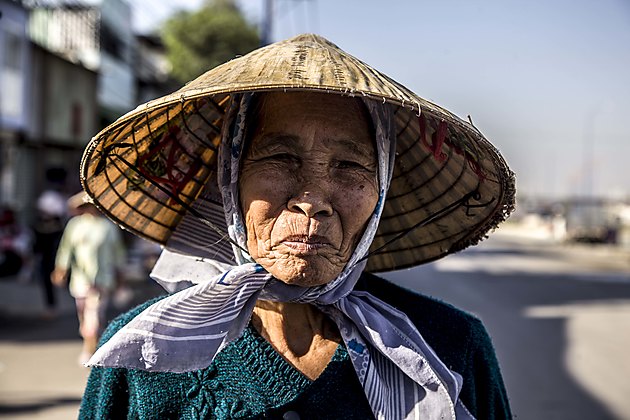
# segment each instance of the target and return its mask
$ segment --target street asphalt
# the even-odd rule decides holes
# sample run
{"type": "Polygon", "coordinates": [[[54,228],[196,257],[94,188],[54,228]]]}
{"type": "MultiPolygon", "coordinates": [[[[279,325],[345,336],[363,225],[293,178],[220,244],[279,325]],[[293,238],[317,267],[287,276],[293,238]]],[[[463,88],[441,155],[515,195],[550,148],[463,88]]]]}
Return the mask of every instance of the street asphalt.
{"type": "Polygon", "coordinates": [[[431,264],[402,272],[391,273],[385,276],[403,286],[451,303],[478,316],[485,324],[493,340],[509,395],[514,418],[532,420],[612,420],[630,420],[630,361],[627,350],[630,346],[630,251],[608,246],[561,245],[506,229],[498,232],[481,245],[431,264]]]}

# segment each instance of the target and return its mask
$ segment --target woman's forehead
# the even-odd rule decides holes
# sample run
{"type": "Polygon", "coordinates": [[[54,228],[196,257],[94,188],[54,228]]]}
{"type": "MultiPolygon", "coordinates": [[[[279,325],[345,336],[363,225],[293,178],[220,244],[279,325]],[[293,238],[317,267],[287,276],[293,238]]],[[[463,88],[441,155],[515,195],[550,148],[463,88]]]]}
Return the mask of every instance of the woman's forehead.
{"type": "Polygon", "coordinates": [[[366,108],[358,98],[312,91],[291,91],[287,92],[272,92],[258,93],[258,109],[267,113],[271,113],[280,111],[284,112],[288,112],[294,115],[302,113],[306,111],[309,113],[317,112],[322,114],[337,115],[339,110],[344,110],[344,114],[351,115],[357,119],[369,119],[369,115],[366,108]]]}
{"type": "Polygon", "coordinates": [[[290,146],[304,137],[316,137],[319,143],[328,147],[340,147],[355,150],[359,153],[361,147],[372,149],[374,138],[371,119],[365,106],[359,99],[346,97],[338,95],[307,92],[277,93],[263,93],[252,111],[252,117],[254,141],[263,147],[273,147],[274,144],[290,146]]]}

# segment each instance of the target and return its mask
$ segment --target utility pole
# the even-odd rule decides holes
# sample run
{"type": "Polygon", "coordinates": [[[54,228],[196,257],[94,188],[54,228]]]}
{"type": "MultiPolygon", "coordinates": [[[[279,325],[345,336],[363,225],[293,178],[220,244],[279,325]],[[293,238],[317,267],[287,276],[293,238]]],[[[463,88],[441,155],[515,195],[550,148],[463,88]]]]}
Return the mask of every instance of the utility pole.
{"type": "Polygon", "coordinates": [[[271,42],[272,31],[273,25],[273,0],[264,0],[263,14],[263,18],[261,26],[261,34],[260,36],[261,46],[265,46],[271,42]]]}

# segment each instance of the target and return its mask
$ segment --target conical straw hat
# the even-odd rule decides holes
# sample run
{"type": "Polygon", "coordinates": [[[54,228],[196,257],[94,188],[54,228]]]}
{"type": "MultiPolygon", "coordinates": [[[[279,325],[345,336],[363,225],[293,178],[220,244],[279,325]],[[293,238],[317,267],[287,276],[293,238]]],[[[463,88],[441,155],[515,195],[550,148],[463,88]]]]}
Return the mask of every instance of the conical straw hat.
{"type": "MultiPolygon", "coordinates": [[[[483,239],[488,231],[509,216],[514,204],[514,177],[500,154],[474,126],[426,100],[317,35],[305,34],[264,47],[212,69],[170,95],[148,102],[122,117],[95,136],[86,148],[81,165],[81,177],[84,188],[98,208],[119,225],[142,237],[165,245],[191,204],[202,194],[217,206],[222,206],[215,180],[217,151],[225,112],[232,92],[308,90],[348,96],[361,96],[394,105],[397,130],[397,153],[393,178],[381,221],[371,249],[367,270],[376,272],[405,268],[433,260],[462,249],[483,239]]],[[[192,229],[186,239],[192,242],[201,240],[192,229]]]]}

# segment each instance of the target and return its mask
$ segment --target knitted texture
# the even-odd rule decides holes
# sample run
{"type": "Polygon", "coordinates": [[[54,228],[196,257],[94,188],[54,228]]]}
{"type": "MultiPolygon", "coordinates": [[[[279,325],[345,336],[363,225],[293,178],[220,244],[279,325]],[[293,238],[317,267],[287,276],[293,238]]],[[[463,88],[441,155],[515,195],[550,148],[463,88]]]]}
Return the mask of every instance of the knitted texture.
{"type": "MultiPolygon", "coordinates": [[[[295,412],[303,419],[368,419],[373,417],[362,388],[358,381],[345,347],[340,345],[325,370],[315,381],[311,381],[285,361],[250,325],[241,337],[226,347],[208,368],[188,373],[153,373],[137,370],[93,368],[88,381],[79,415],[80,419],[128,418],[149,419],[220,419],[261,418],[282,419],[286,412],[295,412]]],[[[366,290],[407,314],[427,341],[446,365],[463,376],[464,383],[460,399],[477,419],[511,419],[508,401],[491,341],[484,327],[478,319],[442,302],[410,292],[372,275],[364,274],[356,288],[366,290]]],[[[114,320],[102,338],[103,342],[157,299],[140,306],[114,320]]]]}
{"type": "MultiPolygon", "coordinates": [[[[325,370],[315,381],[311,381],[286,362],[250,325],[241,337],[218,354],[211,366],[205,369],[182,374],[172,373],[155,373],[138,370],[93,368],[85,393],[79,418],[200,419],[282,418],[287,411],[299,413],[301,419],[333,419],[337,418],[364,419],[373,417],[362,388],[358,381],[345,347],[340,345],[325,370]]],[[[152,300],[112,321],[103,341],[145,308],[157,300],[152,300]]]]}

